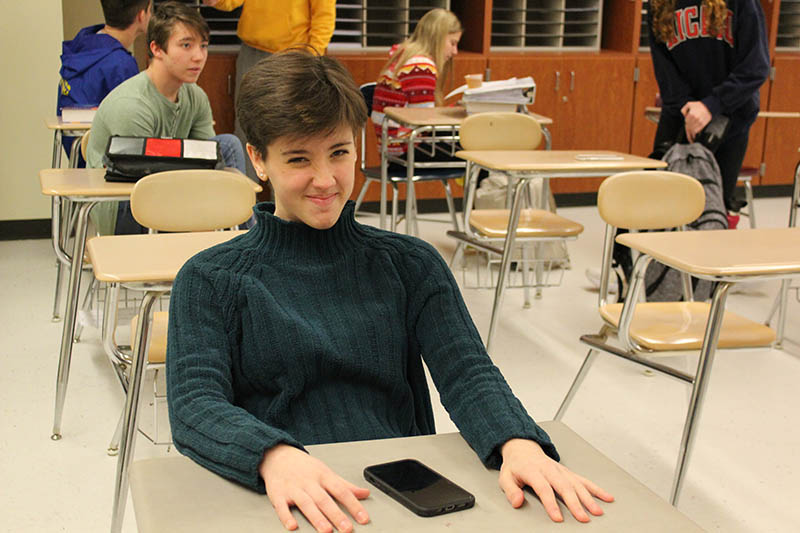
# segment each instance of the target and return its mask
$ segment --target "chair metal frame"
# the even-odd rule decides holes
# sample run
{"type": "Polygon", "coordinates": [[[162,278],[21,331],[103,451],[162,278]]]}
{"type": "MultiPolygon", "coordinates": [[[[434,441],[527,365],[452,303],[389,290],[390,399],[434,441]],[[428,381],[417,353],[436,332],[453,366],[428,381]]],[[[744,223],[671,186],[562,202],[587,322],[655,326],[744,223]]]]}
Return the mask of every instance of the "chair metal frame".
{"type": "Polygon", "coordinates": [[[745,192],[745,196],[747,203],[747,207],[739,212],[740,214],[747,217],[751,229],[757,227],[756,222],[756,217],[754,201],[754,195],[752,183],[752,178],[758,175],[757,170],[754,174],[742,172],[737,178],[737,182],[743,185],[745,192]]]}
{"type": "MultiPolygon", "coordinates": [[[[783,343],[788,310],[788,294],[790,290],[795,291],[796,297],[800,301],[800,287],[791,284],[791,280],[783,279],[780,288],[767,319],[765,323],[771,327],[777,311],[776,338],[775,347],[779,349],[783,349],[783,343]]],[[[800,209],[800,161],[796,165],[789,212],[789,227],[797,227],[797,221],[798,209],[800,209]]]]}
{"type": "MultiPolygon", "coordinates": [[[[676,340],[671,346],[645,347],[632,331],[638,322],[636,309],[652,305],[655,313],[688,313],[689,305],[683,302],[641,303],[645,284],[645,272],[652,258],[646,255],[639,255],[636,259],[626,295],[617,321],[612,320],[617,310],[609,312],[609,285],[613,248],[618,227],[612,223],[625,217],[643,219],[643,214],[610,215],[603,212],[606,201],[603,197],[605,190],[615,186],[615,180],[631,180],[645,176],[658,176],[675,181],[676,191],[665,195],[663,188],[648,192],[652,197],[645,205],[644,210],[653,210],[661,223],[641,224],[626,229],[641,230],[675,228],[679,230],[702,213],[704,206],[704,192],[702,186],[692,177],[668,171],[638,171],[623,173],[607,178],[598,191],[598,208],[607,225],[604,240],[598,305],[604,322],[599,333],[580,336],[581,342],[589,346],[589,351],[553,419],[561,420],[594,361],[597,353],[601,351],[638,364],[693,386],[684,426],[670,497],[671,504],[677,505],[685,471],[695,434],[693,430],[703,403],[713,357],[700,357],[696,373],[692,375],[647,357],[660,352],[675,352],[697,351],[696,347],[689,347],[676,340]],[[618,344],[609,344],[609,336],[617,336],[618,344]]],[[[715,291],[711,304],[696,303],[695,306],[702,306],[704,316],[717,316],[715,311],[724,305],[730,283],[724,283],[715,291]]],[[[715,339],[728,330],[720,320],[706,324],[701,345],[703,350],[708,349],[710,339],[715,339]]],[[[683,273],[684,301],[692,303],[690,275],[683,273]]],[[[737,317],[750,323],[757,328],[765,328],[760,324],[737,317]]],[[[632,195],[626,198],[629,205],[635,201],[632,195]]],[[[752,344],[741,347],[753,348],[752,344]]],[[[639,186],[637,193],[641,194],[642,190],[639,186]]]]}
{"type": "MultiPolygon", "coordinates": [[[[68,198],[62,199],[60,232],[57,237],[60,241],[61,249],[66,249],[69,238],[69,228],[75,228],[75,218],[77,215],[77,209],[68,198]]],[[[69,266],[69,263],[62,260],[58,256],[56,264],[57,270],[56,284],[54,291],[54,297],[52,317],[52,322],[58,322],[61,318],[60,312],[62,304],[62,285],[65,271],[64,267],[69,266]]],[[[76,136],[71,146],[69,157],[69,168],[78,168],[78,157],[79,153],[85,160],[89,136],[91,129],[83,131],[78,131],[79,135],[76,136]]],[[[59,139],[58,149],[60,155],[61,145],[59,139]]]]}
{"type": "MultiPolygon", "coordinates": [[[[355,212],[360,215],[359,210],[370,184],[382,181],[383,166],[386,165],[387,184],[392,187],[391,228],[394,232],[403,218],[399,216],[399,184],[408,184],[406,202],[411,202],[412,220],[406,220],[408,229],[418,233],[417,218],[417,205],[413,184],[419,182],[440,181],[444,187],[448,209],[453,227],[458,230],[459,224],[451,187],[449,181],[464,177],[465,162],[456,161],[440,161],[415,163],[413,149],[408,150],[407,159],[391,156],[381,156],[381,166],[373,167],[366,167],[367,151],[367,124],[361,131],[360,169],[365,179],[364,183],[356,199],[355,212]],[[390,171],[387,165],[392,162],[405,166],[412,166],[415,172],[409,185],[407,170],[390,171]]],[[[452,126],[442,127],[428,126],[415,130],[410,134],[409,147],[414,146],[430,155],[446,150],[452,158],[457,150],[456,143],[459,139],[457,128],[452,126]],[[430,136],[422,136],[421,133],[430,133],[430,136]]],[[[377,83],[371,82],[359,86],[367,107],[368,115],[372,113],[372,96],[377,83]]],[[[381,141],[380,154],[386,154],[387,147],[381,141]]],[[[387,119],[384,119],[384,140],[386,137],[387,119]]]]}

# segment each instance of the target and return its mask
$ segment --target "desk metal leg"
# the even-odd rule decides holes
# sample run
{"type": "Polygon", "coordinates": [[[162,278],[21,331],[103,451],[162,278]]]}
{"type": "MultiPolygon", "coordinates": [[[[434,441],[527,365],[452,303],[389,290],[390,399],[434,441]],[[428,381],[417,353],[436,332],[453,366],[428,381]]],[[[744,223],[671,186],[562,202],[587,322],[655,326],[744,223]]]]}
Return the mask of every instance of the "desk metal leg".
{"type": "Polygon", "coordinates": [[[526,180],[519,179],[516,183],[510,211],[509,225],[507,231],[495,294],[491,318],[489,331],[486,344],[487,351],[491,351],[491,345],[499,316],[499,311],[502,304],[505,286],[505,281],[510,268],[512,254],[521,208],[521,194],[525,187],[526,180]]]}
{"type": "Polygon", "coordinates": [[[134,339],[133,356],[124,413],[124,421],[116,472],[115,491],[112,513],[111,533],[117,533],[121,531],[127,499],[128,489],[128,470],[134,450],[138,424],[138,405],[147,354],[147,347],[149,336],[151,310],[154,303],[164,291],[156,290],[145,292],[139,309],[137,327],[134,339]]]}
{"type": "Polygon", "coordinates": [[[52,317],[52,321],[57,323],[61,318],[61,296],[64,265],[69,266],[66,256],[63,252],[66,242],[67,227],[64,223],[65,212],[70,210],[66,209],[62,209],[62,202],[67,201],[58,196],[51,197],[51,238],[53,247],[57,260],[57,272],[52,317]]]}
{"type": "MultiPolygon", "coordinates": [[[[785,329],[785,325],[787,313],[788,292],[790,287],[790,280],[786,279],[782,281],[778,298],[769,316],[768,323],[771,319],[776,307],[778,312],[775,347],[781,350],[785,329]]],[[[797,211],[800,206],[800,162],[796,167],[790,207],[789,220],[789,227],[797,227],[797,211]]]]}
{"type": "Polygon", "coordinates": [[[80,204],[76,226],[68,289],[68,294],[62,334],[56,389],[56,396],[53,431],[50,439],[57,440],[61,439],[61,423],[70,367],[77,308],[79,299],[80,279],[85,248],[86,236],[89,212],[96,202],[91,201],[80,204]]]}
{"type": "MultiPolygon", "coordinates": [[[[773,308],[777,307],[778,317],[777,316],[776,339],[774,346],[777,349],[783,349],[782,342],[784,337],[788,303],[788,294],[791,283],[789,279],[782,280],[777,299],[773,308]]],[[[773,316],[771,312],[769,316],[773,316]]]]}
{"type": "MultiPolygon", "coordinates": [[[[382,122],[381,149],[381,170],[380,203],[380,217],[379,221],[380,229],[386,229],[387,188],[388,180],[387,140],[388,130],[388,121],[385,117],[382,122]]],[[[394,190],[395,198],[398,192],[394,190]]],[[[391,230],[394,231],[394,226],[391,230]]]]}
{"type": "Polygon", "coordinates": [[[719,282],[713,296],[701,351],[695,376],[691,397],[679,450],[677,466],[674,477],[670,500],[673,506],[677,506],[685,472],[687,468],[696,436],[695,425],[700,416],[716,349],[723,320],[726,299],[731,283],[725,282],[719,282]]]}
{"type": "Polygon", "coordinates": [[[57,129],[54,132],[53,150],[52,157],[52,161],[51,168],[55,169],[60,168],[61,164],[61,150],[62,134],[61,130],[57,129]]]}
{"type": "Polygon", "coordinates": [[[406,235],[417,235],[415,209],[416,200],[413,179],[414,175],[415,155],[414,147],[416,146],[417,131],[414,128],[409,135],[408,148],[406,155],[407,168],[406,169],[407,174],[406,179],[406,196],[405,215],[406,235]]]}
{"type": "Polygon", "coordinates": [[[541,127],[543,135],[544,135],[545,139],[545,150],[551,150],[552,144],[552,139],[551,134],[549,130],[546,126],[542,125],[541,127]]]}

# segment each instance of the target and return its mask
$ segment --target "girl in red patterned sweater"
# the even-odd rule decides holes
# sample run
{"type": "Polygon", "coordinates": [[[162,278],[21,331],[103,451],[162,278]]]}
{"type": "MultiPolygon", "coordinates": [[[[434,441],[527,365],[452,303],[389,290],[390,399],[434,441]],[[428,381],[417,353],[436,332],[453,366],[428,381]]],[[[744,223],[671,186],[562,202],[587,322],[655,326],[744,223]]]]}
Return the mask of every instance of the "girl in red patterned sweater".
{"type": "MultiPolygon", "coordinates": [[[[381,136],[381,126],[384,116],[384,107],[432,107],[443,103],[443,88],[451,73],[453,57],[457,54],[457,47],[463,31],[459,20],[453,13],[443,9],[433,9],[424,15],[419,21],[412,35],[402,43],[392,47],[389,60],[383,68],[377,82],[374,94],[371,115],[379,141],[381,136]]],[[[388,131],[390,137],[396,137],[408,134],[410,130],[398,127],[397,123],[390,121],[388,131]]],[[[406,150],[406,143],[389,144],[388,154],[403,157],[406,150]]],[[[416,158],[430,159],[429,155],[420,153],[416,158]]]]}

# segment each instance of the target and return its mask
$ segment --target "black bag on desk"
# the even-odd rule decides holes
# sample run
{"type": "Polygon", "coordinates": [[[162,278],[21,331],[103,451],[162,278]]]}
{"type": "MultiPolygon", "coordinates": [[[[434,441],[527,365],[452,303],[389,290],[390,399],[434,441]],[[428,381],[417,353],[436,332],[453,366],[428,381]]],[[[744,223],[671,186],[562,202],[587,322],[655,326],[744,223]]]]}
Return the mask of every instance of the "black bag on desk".
{"type": "Polygon", "coordinates": [[[135,182],[147,175],[157,172],[188,169],[207,169],[222,168],[223,164],[218,142],[213,140],[178,139],[164,138],[111,136],[103,160],[107,171],[105,177],[106,181],[125,182],[135,182]]]}

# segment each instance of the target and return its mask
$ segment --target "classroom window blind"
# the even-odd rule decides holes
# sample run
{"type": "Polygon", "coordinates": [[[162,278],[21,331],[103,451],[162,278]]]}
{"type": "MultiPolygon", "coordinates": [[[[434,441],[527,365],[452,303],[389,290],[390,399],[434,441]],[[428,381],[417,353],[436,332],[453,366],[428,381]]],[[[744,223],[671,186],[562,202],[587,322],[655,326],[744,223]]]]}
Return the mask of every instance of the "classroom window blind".
{"type": "Polygon", "coordinates": [[[602,18],[602,0],[494,0],[492,6],[491,49],[600,49],[602,18]]]}

